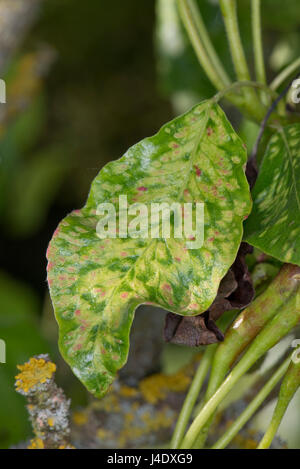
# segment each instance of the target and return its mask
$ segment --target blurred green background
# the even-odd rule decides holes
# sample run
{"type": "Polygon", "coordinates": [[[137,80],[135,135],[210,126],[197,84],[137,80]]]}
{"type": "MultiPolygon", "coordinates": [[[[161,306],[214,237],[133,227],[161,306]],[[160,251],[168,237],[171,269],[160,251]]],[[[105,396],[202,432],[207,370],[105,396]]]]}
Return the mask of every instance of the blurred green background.
{"type": "MultiPolygon", "coordinates": [[[[16,366],[35,354],[49,352],[58,365],[58,381],[72,399],[73,406],[85,404],[87,397],[85,391],[60,358],[56,344],[57,332],[46,285],[46,247],[57,224],[68,212],[83,205],[88,194],[90,183],[105,163],[119,157],[134,143],[158,130],[161,125],[196,102],[211,96],[214,91],[197,62],[176,16],[174,0],[123,1],[39,0],[41,8],[29,30],[12,49],[0,72],[7,85],[7,104],[0,104],[0,335],[7,345],[7,364],[0,364],[0,447],[7,447],[28,438],[30,431],[23,399],[13,391],[16,366]]],[[[300,0],[289,0],[282,6],[281,0],[263,0],[264,45],[269,80],[300,53],[300,0]]],[[[220,55],[231,74],[232,68],[221,17],[215,1],[201,1],[203,16],[220,55]]],[[[249,0],[238,0],[243,41],[252,67],[249,0]]],[[[257,133],[257,127],[228,108],[234,122],[250,148],[257,133]]],[[[6,27],[0,22],[0,57],[1,53],[1,28],[6,27]]],[[[18,37],[19,31],[17,26],[12,33],[18,37]]]]}

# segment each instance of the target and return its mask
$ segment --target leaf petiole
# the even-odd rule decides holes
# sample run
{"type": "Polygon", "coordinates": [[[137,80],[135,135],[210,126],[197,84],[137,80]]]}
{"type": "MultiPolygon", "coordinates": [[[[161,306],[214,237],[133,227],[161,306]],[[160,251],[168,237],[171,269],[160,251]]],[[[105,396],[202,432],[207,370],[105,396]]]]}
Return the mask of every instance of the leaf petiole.
{"type": "Polygon", "coordinates": [[[233,423],[225,433],[221,437],[212,447],[212,449],[224,449],[232,440],[237,434],[240,430],[255,413],[266,398],[274,388],[285,374],[287,370],[291,360],[291,356],[285,360],[278,369],[261,390],[244,411],[233,423]]]}

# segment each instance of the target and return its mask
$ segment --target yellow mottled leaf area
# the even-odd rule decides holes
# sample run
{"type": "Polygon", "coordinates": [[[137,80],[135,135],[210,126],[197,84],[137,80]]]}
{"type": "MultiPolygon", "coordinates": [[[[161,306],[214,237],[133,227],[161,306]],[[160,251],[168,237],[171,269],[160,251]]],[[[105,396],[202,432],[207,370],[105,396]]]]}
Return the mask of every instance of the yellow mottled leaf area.
{"type": "Polygon", "coordinates": [[[16,387],[18,391],[23,390],[21,391],[27,392],[34,387],[39,384],[45,383],[49,379],[51,379],[53,374],[56,370],[56,365],[49,361],[43,359],[31,358],[28,362],[23,365],[18,365],[17,368],[21,371],[16,377],[16,387]]]}

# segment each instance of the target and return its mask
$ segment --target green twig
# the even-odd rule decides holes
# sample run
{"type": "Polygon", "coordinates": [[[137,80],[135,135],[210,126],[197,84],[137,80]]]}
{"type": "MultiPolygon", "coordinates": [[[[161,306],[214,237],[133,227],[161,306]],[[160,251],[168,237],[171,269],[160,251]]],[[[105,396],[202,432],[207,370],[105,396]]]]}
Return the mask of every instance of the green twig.
{"type": "Polygon", "coordinates": [[[188,0],[191,12],[194,19],[195,24],[198,30],[199,35],[211,61],[217,73],[223,82],[223,86],[230,86],[231,81],[226,72],[220,60],[212,43],[208,33],[199,8],[195,0],[188,0]]]}
{"type": "Polygon", "coordinates": [[[269,448],[276,434],[280,424],[289,404],[300,385],[300,362],[291,362],[290,366],[282,383],[277,404],[270,424],[265,434],[258,447],[258,449],[265,449],[269,448]]]}
{"type": "Polygon", "coordinates": [[[178,449],[179,448],[194,407],[200,392],[202,385],[209,370],[216,348],[217,344],[213,344],[215,345],[208,346],[201,360],[198,368],[192,382],[187,395],[179,416],[177,422],[171,442],[170,448],[174,449],[178,449]]]}
{"type": "Polygon", "coordinates": [[[188,0],[177,0],[179,12],[182,20],[194,49],[200,63],[207,75],[210,80],[217,90],[221,90],[224,86],[224,82],[219,76],[215,69],[206,51],[194,19],[192,11],[188,0]]]}
{"type": "MultiPolygon", "coordinates": [[[[219,0],[220,5],[228,38],[232,59],[238,80],[241,81],[250,81],[250,75],[240,35],[237,16],[236,5],[236,0],[219,0]]],[[[245,103],[251,114],[259,116],[258,120],[260,121],[263,117],[265,113],[264,107],[259,100],[255,92],[250,89],[246,89],[244,92],[245,103]]]]}
{"type": "Polygon", "coordinates": [[[278,76],[274,78],[275,79],[271,82],[270,87],[272,90],[276,90],[291,74],[300,69],[300,57],[293,62],[283,70],[280,72],[278,76]]]}
{"type": "MultiPolygon", "coordinates": [[[[290,264],[285,264],[265,292],[255,299],[252,304],[245,309],[237,318],[226,333],[224,342],[219,345],[214,357],[208,385],[205,397],[205,403],[209,400],[217,390],[224,380],[232,365],[235,361],[258,334],[270,319],[272,319],[284,306],[289,299],[300,287],[297,277],[300,273],[300,268],[290,264]]],[[[207,435],[214,416],[214,414],[206,423],[201,430],[200,434],[197,438],[196,447],[200,448],[204,446],[207,435]]]]}
{"type": "Polygon", "coordinates": [[[216,102],[218,102],[222,99],[228,94],[234,91],[244,87],[253,88],[259,89],[269,94],[271,98],[277,99],[278,95],[275,91],[271,90],[267,85],[261,83],[250,81],[238,81],[233,83],[227,87],[218,92],[212,99],[216,102]]]}
{"type": "Polygon", "coordinates": [[[263,52],[262,40],[261,29],[260,0],[252,0],[251,4],[252,8],[252,29],[254,50],[255,68],[257,81],[261,83],[266,84],[266,78],[264,61],[263,52]]]}
{"type": "Polygon", "coordinates": [[[291,356],[283,362],[283,363],[248,406],[244,411],[234,422],[229,428],[222,436],[212,447],[212,449],[222,449],[226,447],[232,440],[258,409],[270,393],[282,378],[286,372],[291,360],[291,356]]]}
{"type": "Polygon", "coordinates": [[[250,80],[250,75],[243,48],[240,35],[237,16],[236,5],[236,0],[219,0],[221,9],[223,15],[225,26],[227,32],[231,54],[238,80],[241,81],[250,80]]]}
{"type": "Polygon", "coordinates": [[[219,388],[202,409],[191,425],[185,436],[181,448],[190,449],[193,445],[198,435],[206,423],[214,413],[220,403],[229,393],[240,378],[250,369],[252,365],[292,329],[300,321],[300,314],[299,293],[294,295],[280,312],[271,320],[267,324],[251,344],[246,352],[239,362],[234,368],[219,388]]]}
{"type": "MultiPolygon", "coordinates": [[[[252,31],[253,41],[254,57],[256,77],[257,81],[261,83],[266,84],[266,76],[264,60],[263,51],[262,39],[261,20],[261,14],[260,10],[261,8],[261,4],[260,0],[251,0],[252,16],[252,31]]],[[[265,93],[261,92],[260,94],[262,101],[265,105],[268,105],[270,101],[265,93]]]]}

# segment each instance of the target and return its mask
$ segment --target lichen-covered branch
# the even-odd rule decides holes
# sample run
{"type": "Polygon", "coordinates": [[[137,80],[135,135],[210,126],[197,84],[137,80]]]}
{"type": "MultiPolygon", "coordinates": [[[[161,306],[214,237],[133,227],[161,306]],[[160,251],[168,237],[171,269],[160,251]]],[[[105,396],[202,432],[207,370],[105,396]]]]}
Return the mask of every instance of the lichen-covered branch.
{"type": "Polygon", "coordinates": [[[69,410],[70,402],[65,396],[63,391],[54,383],[54,377],[56,369],[56,365],[50,361],[48,355],[40,355],[30,359],[26,364],[17,366],[20,372],[16,377],[16,390],[27,398],[27,407],[35,436],[28,448],[29,449],[70,449],[74,447],[70,444],[69,410]]]}
{"type": "Polygon", "coordinates": [[[72,438],[77,448],[127,448],[160,447],[169,441],[187,390],[199,361],[199,354],[189,366],[172,375],[166,375],[162,373],[153,374],[141,380],[137,386],[128,386],[119,381],[115,381],[112,389],[103,399],[93,401],[91,405],[84,409],[74,412],[72,426],[72,438]]]}

